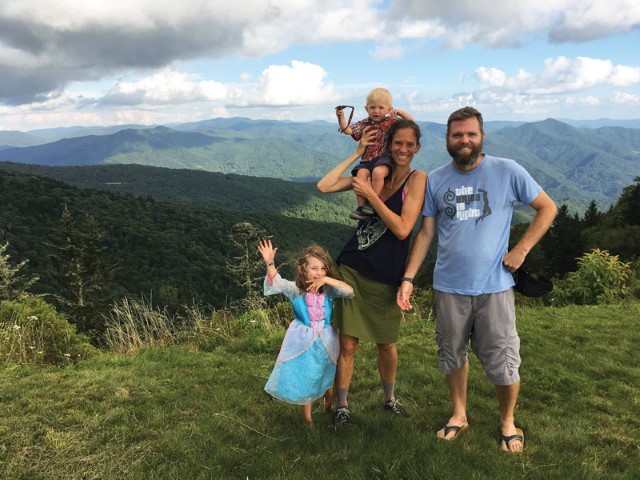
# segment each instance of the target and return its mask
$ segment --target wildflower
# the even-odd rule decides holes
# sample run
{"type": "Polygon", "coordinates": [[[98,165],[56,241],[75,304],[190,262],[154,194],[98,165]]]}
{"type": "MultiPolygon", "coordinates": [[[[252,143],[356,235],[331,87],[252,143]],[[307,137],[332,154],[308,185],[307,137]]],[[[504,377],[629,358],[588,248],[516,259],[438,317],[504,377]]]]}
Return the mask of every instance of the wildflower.
{"type": "Polygon", "coordinates": [[[65,353],[64,356],[67,357],[71,357],[71,355],[67,353],[65,353]]]}
{"type": "Polygon", "coordinates": [[[18,330],[22,327],[20,325],[16,324],[14,324],[13,327],[14,330],[18,330]]]}
{"type": "Polygon", "coordinates": [[[37,321],[38,319],[38,317],[34,315],[27,317],[27,320],[33,321],[37,321]]]}

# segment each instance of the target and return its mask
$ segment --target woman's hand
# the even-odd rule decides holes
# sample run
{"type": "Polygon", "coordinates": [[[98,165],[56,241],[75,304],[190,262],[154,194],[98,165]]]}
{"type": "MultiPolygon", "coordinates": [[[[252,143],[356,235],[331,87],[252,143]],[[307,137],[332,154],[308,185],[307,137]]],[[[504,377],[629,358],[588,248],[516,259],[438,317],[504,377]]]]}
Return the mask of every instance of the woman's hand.
{"type": "Polygon", "coordinates": [[[353,177],[353,182],[352,187],[354,192],[358,195],[368,199],[369,201],[373,197],[377,196],[375,192],[372,187],[371,180],[363,180],[357,177],[353,177]]]}
{"type": "Polygon", "coordinates": [[[356,152],[360,156],[365,153],[366,147],[374,143],[374,139],[376,135],[376,128],[371,125],[363,128],[360,140],[357,147],[356,152]]]}
{"type": "Polygon", "coordinates": [[[345,159],[324,176],[317,184],[317,189],[323,193],[330,193],[346,191],[352,189],[352,181],[353,177],[350,175],[344,175],[351,167],[354,162],[360,158],[365,151],[366,147],[371,144],[376,131],[371,127],[366,127],[363,131],[360,141],[355,151],[350,156],[345,159]]]}
{"type": "Polygon", "coordinates": [[[397,304],[402,311],[407,311],[412,309],[411,299],[411,295],[413,291],[413,284],[409,282],[402,282],[397,292],[397,304]]]}

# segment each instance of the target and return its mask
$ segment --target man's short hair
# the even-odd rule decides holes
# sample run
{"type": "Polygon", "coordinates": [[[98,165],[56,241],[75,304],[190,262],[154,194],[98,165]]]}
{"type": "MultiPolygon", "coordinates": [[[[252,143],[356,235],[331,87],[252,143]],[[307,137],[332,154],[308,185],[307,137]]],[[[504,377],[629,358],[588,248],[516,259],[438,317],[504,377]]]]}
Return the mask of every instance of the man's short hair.
{"type": "Polygon", "coordinates": [[[462,108],[455,111],[449,116],[447,124],[447,135],[448,135],[450,128],[451,123],[455,121],[462,121],[471,118],[477,118],[478,122],[479,122],[480,132],[484,134],[483,125],[483,119],[482,115],[478,110],[473,107],[468,106],[462,108]]]}

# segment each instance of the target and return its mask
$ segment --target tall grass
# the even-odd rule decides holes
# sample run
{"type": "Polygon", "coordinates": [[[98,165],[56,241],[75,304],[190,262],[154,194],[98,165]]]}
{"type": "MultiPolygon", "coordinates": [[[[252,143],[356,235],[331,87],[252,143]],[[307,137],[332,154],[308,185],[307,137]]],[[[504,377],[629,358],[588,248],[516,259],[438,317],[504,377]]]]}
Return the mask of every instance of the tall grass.
{"type": "Polygon", "coordinates": [[[244,335],[253,332],[262,332],[273,333],[276,329],[288,324],[293,315],[289,302],[281,302],[269,303],[261,299],[247,300],[238,305],[221,309],[207,309],[198,305],[185,306],[182,313],[169,313],[166,308],[155,307],[143,298],[139,300],[125,298],[119,302],[115,303],[106,322],[105,345],[108,351],[117,354],[134,354],[147,347],[155,348],[179,344],[187,344],[199,349],[208,350],[222,344],[227,344],[244,335]]]}
{"type": "Polygon", "coordinates": [[[153,308],[148,302],[143,299],[139,301],[126,298],[112,306],[110,318],[106,321],[105,344],[109,351],[120,354],[134,353],[145,347],[155,347],[172,345],[176,343],[175,319],[164,309],[153,308]]]}

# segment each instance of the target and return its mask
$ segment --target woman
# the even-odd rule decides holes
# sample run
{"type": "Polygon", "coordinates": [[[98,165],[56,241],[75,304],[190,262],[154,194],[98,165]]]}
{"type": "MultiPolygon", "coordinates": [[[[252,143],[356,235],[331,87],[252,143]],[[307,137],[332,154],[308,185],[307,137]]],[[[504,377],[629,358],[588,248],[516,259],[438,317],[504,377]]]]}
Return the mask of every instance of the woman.
{"type": "Polygon", "coordinates": [[[386,179],[380,198],[374,191],[370,183],[347,174],[352,164],[359,159],[376,134],[372,128],[365,129],[356,151],[318,181],[317,187],[323,194],[353,189],[356,194],[366,198],[376,213],[370,220],[362,220],[337,259],[343,279],[354,288],[355,296],[352,300],[338,300],[335,307],[333,323],[340,332],[340,349],[336,377],[336,408],[333,422],[345,425],[351,424],[347,396],[353,372],[354,358],[360,339],[377,342],[378,368],[384,392],[384,410],[406,417],[405,409],[393,398],[398,359],[396,345],[402,313],[396,303],[396,293],[401,281],[413,281],[402,277],[409,250],[410,236],[423,206],[427,174],[412,169],[411,162],[420,149],[420,129],[413,120],[399,120],[388,131],[390,155],[393,161],[393,173],[386,179]]]}

